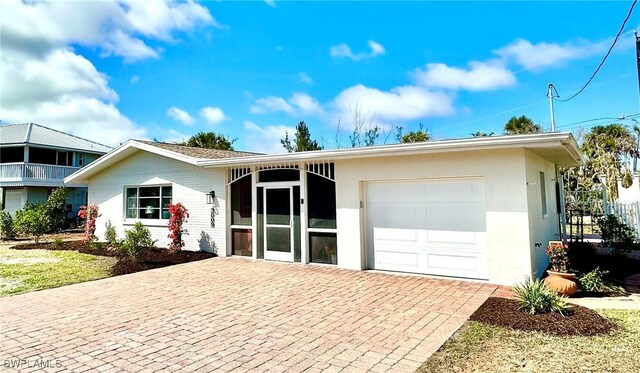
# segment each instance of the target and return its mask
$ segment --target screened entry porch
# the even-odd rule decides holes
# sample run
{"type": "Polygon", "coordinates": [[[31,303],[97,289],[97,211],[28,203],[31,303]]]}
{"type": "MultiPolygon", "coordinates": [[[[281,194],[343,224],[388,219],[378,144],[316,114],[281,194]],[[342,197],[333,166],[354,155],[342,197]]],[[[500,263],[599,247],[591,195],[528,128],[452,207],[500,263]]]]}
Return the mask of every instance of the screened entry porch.
{"type": "Polygon", "coordinates": [[[337,264],[336,205],[335,169],[333,163],[307,163],[303,164],[285,164],[230,168],[228,172],[228,189],[230,197],[230,220],[231,254],[269,260],[309,263],[337,264]]]}

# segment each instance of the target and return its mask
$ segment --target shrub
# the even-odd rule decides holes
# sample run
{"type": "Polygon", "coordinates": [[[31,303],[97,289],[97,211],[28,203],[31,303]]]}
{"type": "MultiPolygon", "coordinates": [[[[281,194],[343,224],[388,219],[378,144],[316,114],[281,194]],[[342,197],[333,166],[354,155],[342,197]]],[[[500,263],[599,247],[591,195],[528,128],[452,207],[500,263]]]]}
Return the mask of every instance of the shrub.
{"type": "Polygon", "coordinates": [[[605,280],[604,277],[610,272],[608,271],[600,270],[598,266],[595,269],[578,278],[583,291],[595,293],[614,294],[623,294],[626,292],[624,288],[616,285],[610,282],[605,280]]]}
{"type": "Polygon", "coordinates": [[[68,189],[65,187],[61,187],[53,190],[51,194],[48,198],[45,204],[46,210],[49,217],[51,219],[52,229],[57,228],[63,228],[66,220],[66,210],[68,193],[68,189]]]}
{"type": "Polygon", "coordinates": [[[57,237],[52,240],[52,246],[57,249],[61,248],[64,243],[64,240],[61,238],[57,237]]]}
{"type": "Polygon", "coordinates": [[[38,243],[41,236],[50,231],[52,224],[51,219],[44,204],[40,203],[30,204],[32,203],[27,203],[24,209],[17,212],[16,213],[15,223],[18,231],[25,234],[33,236],[35,242],[38,243]]]}
{"type": "Polygon", "coordinates": [[[560,272],[567,273],[569,266],[569,261],[567,251],[567,246],[560,242],[550,242],[546,250],[546,253],[549,258],[551,270],[556,272],[560,272]]]}
{"type": "Polygon", "coordinates": [[[96,219],[100,216],[99,212],[99,208],[96,204],[92,204],[87,206],[80,206],[80,210],[78,216],[82,219],[86,219],[85,228],[85,232],[84,237],[86,242],[91,242],[97,239],[95,235],[96,227],[96,219]]]}
{"type": "Polygon", "coordinates": [[[188,210],[180,203],[176,204],[171,204],[167,207],[169,207],[170,219],[168,224],[168,228],[170,232],[168,236],[172,241],[169,246],[169,251],[174,252],[180,250],[184,246],[184,242],[182,238],[184,234],[187,234],[183,227],[183,223],[186,223],[189,216],[188,210]]]}
{"type": "Polygon", "coordinates": [[[104,243],[97,241],[93,241],[89,242],[89,247],[94,250],[100,250],[104,248],[104,243]]]}
{"type": "Polygon", "coordinates": [[[104,237],[105,239],[109,244],[113,246],[117,246],[118,244],[118,240],[116,228],[111,223],[109,219],[105,224],[105,233],[104,237]]]}
{"type": "Polygon", "coordinates": [[[611,214],[601,218],[598,222],[599,227],[601,231],[601,235],[603,244],[614,249],[614,253],[620,253],[638,248],[637,242],[638,238],[634,229],[623,222],[616,216],[611,214]]]}
{"type": "Polygon", "coordinates": [[[0,239],[14,239],[16,234],[14,221],[11,215],[7,211],[3,210],[0,213],[0,239]]]}
{"type": "Polygon", "coordinates": [[[604,287],[604,283],[603,276],[609,273],[605,271],[599,269],[597,266],[595,269],[578,278],[583,291],[592,292],[598,292],[602,291],[604,287]]]}
{"type": "Polygon", "coordinates": [[[125,230],[124,232],[125,236],[120,246],[123,253],[124,253],[134,260],[137,260],[143,248],[152,247],[155,243],[151,237],[150,231],[139,222],[136,222],[131,230],[125,230]]]}
{"type": "Polygon", "coordinates": [[[530,314],[535,314],[553,312],[557,312],[563,315],[571,310],[570,306],[567,302],[565,297],[560,296],[546,286],[542,280],[537,279],[535,280],[527,279],[523,284],[515,286],[513,291],[516,295],[516,299],[520,306],[519,308],[524,310],[530,314]]]}

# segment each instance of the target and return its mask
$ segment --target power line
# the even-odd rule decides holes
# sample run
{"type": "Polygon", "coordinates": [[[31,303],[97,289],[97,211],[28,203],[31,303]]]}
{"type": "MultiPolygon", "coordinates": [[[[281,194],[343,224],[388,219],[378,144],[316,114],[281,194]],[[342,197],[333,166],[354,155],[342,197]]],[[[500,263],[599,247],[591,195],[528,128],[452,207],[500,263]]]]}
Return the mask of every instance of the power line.
{"type": "Polygon", "coordinates": [[[560,125],[558,128],[570,128],[581,124],[598,121],[600,123],[594,123],[589,125],[596,125],[604,123],[611,123],[612,121],[629,120],[635,119],[640,117],[640,113],[636,113],[634,114],[622,115],[615,117],[604,117],[585,120],[580,121],[572,123],[560,125]],[[601,123],[600,121],[605,121],[601,123]]]}
{"type": "Polygon", "coordinates": [[[637,0],[633,0],[632,4],[613,42],[600,63],[591,76],[578,92],[573,95],[567,99],[561,100],[558,99],[557,101],[562,102],[566,102],[571,100],[583,92],[595,77],[602,67],[611,53],[625,29],[626,24],[630,17],[637,3],[637,0]]]}

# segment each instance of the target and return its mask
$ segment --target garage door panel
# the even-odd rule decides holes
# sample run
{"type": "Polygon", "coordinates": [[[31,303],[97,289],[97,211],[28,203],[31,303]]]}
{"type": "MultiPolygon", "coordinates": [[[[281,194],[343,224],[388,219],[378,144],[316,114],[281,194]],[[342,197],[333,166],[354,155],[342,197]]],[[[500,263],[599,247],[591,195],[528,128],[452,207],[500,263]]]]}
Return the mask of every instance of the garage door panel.
{"type": "Polygon", "coordinates": [[[403,229],[381,228],[376,227],[374,230],[374,241],[379,242],[387,241],[394,242],[412,242],[417,243],[419,239],[420,232],[415,229],[403,229]]]}
{"type": "Polygon", "coordinates": [[[427,220],[425,226],[432,230],[446,230],[466,232],[476,232],[485,230],[485,211],[484,204],[477,203],[432,203],[427,206],[427,220]]]}
{"type": "Polygon", "coordinates": [[[386,270],[474,278],[487,278],[486,213],[484,198],[484,182],[480,179],[456,180],[370,183],[366,185],[367,243],[367,258],[370,268],[386,270]]]}

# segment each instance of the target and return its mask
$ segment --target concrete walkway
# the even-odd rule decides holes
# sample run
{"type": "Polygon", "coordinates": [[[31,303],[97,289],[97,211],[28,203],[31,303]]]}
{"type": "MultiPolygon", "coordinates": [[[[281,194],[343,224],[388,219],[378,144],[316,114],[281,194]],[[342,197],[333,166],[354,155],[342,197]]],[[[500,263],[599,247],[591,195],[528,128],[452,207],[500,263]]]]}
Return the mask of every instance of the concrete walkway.
{"type": "Polygon", "coordinates": [[[19,370],[80,371],[133,371],[137,372],[168,371],[286,371],[291,372],[384,371],[413,372],[450,337],[497,287],[485,284],[410,276],[342,270],[326,266],[288,264],[232,258],[216,258],[208,260],[25,294],[0,298],[0,361],[4,370],[13,362],[17,362],[19,370]]]}

